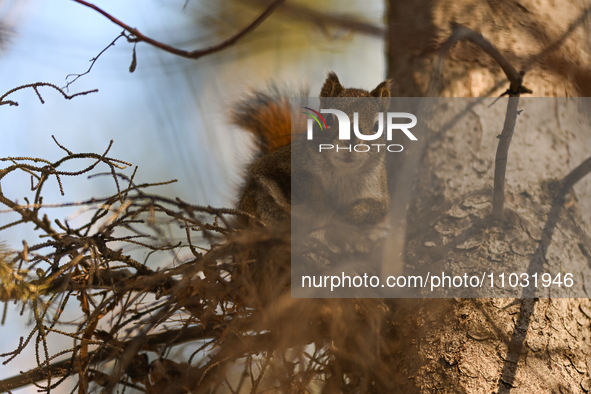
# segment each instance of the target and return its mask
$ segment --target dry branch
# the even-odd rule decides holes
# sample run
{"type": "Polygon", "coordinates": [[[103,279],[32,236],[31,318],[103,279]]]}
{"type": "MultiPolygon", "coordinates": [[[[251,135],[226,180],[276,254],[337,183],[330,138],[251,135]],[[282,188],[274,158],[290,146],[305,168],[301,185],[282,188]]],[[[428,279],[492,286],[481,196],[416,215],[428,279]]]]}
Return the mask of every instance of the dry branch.
{"type": "Polygon", "coordinates": [[[36,349],[37,368],[15,377],[0,382],[3,391],[33,384],[48,392],[61,384],[66,377],[77,374],[80,390],[87,390],[92,381],[109,391],[119,385],[131,385],[155,394],[167,379],[156,371],[163,366],[175,368],[184,376],[183,385],[193,387],[206,376],[206,381],[215,386],[224,375],[225,366],[278,345],[302,346],[310,341],[308,336],[289,341],[267,332],[269,326],[259,324],[261,311],[252,309],[286,292],[289,254],[287,230],[269,229],[259,226],[256,234],[234,231],[230,217],[245,214],[237,210],[201,206],[148,193],[156,184],[134,184],[133,178],[119,172],[128,163],[107,157],[108,149],[102,154],[72,152],[55,141],[67,155],[55,162],[25,157],[3,159],[10,165],[0,170],[0,203],[19,215],[20,219],[3,228],[32,224],[51,240],[35,244],[23,243],[23,249],[3,254],[0,260],[1,297],[4,302],[17,301],[34,312],[35,322],[31,331],[11,352],[1,355],[8,364],[26,348],[32,346],[36,349]],[[112,196],[76,203],[44,205],[42,195],[49,177],[85,175],[105,164],[117,190],[112,196]],[[254,247],[271,252],[281,250],[282,261],[276,261],[274,274],[267,278],[273,285],[264,294],[255,285],[260,269],[248,257],[254,247]],[[2,189],[2,180],[9,174],[18,174],[38,179],[32,187],[33,198],[25,204],[19,204],[2,189]],[[88,222],[76,227],[68,223],[49,219],[48,210],[60,206],[79,206],[94,213],[88,222]],[[197,364],[177,365],[167,354],[172,348],[188,341],[201,344],[203,356],[191,357],[197,364]],[[54,354],[49,353],[47,343],[57,336],[75,339],[74,346],[54,354]],[[77,302],[82,313],[75,321],[64,321],[61,316],[66,306],[77,302]],[[93,159],[93,163],[72,171],[60,170],[65,162],[93,159]],[[147,251],[156,268],[141,262],[127,245],[147,251]],[[100,366],[110,360],[116,364],[112,374],[106,376],[100,366]],[[146,352],[157,352],[159,359],[148,362],[146,352]],[[226,354],[224,360],[208,361],[217,354],[226,354]],[[176,234],[163,231],[166,227],[178,227],[176,234]],[[57,326],[74,327],[66,332],[57,326]]]}
{"type": "MultiPolygon", "coordinates": [[[[91,63],[89,67],[85,72],[78,74],[68,74],[65,79],[67,83],[64,89],[68,89],[70,85],[83,76],[89,74],[93,67],[96,62],[105,51],[109,48],[115,44],[121,37],[126,37],[129,39],[124,30],[120,35],[115,38],[111,43],[104,48],[94,57],[90,61],[91,63]],[[71,80],[67,80],[71,77],[74,78],[71,80]]],[[[135,55],[135,50],[134,53],[135,55]]]]}
{"type": "Polygon", "coordinates": [[[0,382],[1,390],[14,389],[33,384],[49,393],[69,376],[77,375],[79,390],[103,389],[108,392],[123,386],[131,386],[149,393],[184,392],[198,389],[219,392],[224,386],[235,392],[277,390],[292,392],[297,387],[304,389],[323,379],[344,387],[348,374],[388,390],[386,364],[368,353],[362,372],[348,370],[352,357],[366,353],[363,343],[352,347],[351,337],[365,331],[379,343],[380,317],[388,309],[380,300],[292,300],[289,294],[289,274],[290,246],[289,227],[271,228],[264,226],[238,231],[232,225],[235,216],[245,214],[237,210],[201,206],[149,193],[154,184],[135,184],[132,177],[120,172],[120,162],[103,154],[77,154],[60,145],[66,156],[54,162],[33,158],[11,158],[6,168],[0,170],[0,202],[22,218],[12,226],[34,225],[50,239],[40,243],[25,242],[20,250],[9,251],[0,261],[0,275],[4,302],[17,301],[33,312],[35,321],[30,333],[14,346],[14,350],[0,356],[10,363],[28,347],[36,348],[36,368],[0,382]],[[51,221],[47,211],[61,204],[44,205],[42,197],[48,177],[66,175],[60,166],[64,163],[89,159],[95,163],[67,173],[78,177],[105,165],[117,191],[111,196],[63,205],[81,207],[93,213],[88,222],[77,227],[67,222],[51,221]],[[1,187],[5,175],[32,175],[39,179],[34,186],[34,199],[18,205],[1,187]],[[60,336],[75,341],[70,348],[51,354],[46,343],[60,336]],[[181,343],[196,349],[186,361],[175,359],[174,352],[181,343]],[[231,366],[244,366],[250,377],[231,382],[231,366]],[[75,321],[64,320],[62,313],[69,304],[81,313],[75,321]],[[146,260],[141,262],[133,248],[148,252],[146,260]],[[163,229],[176,227],[179,231],[168,233],[163,229]]]}
{"type": "Polygon", "coordinates": [[[162,43],[143,34],[137,29],[130,26],[95,5],[83,0],[73,0],[73,1],[90,8],[104,16],[114,23],[119,26],[132,35],[128,40],[132,42],[145,42],[160,49],[175,55],[191,59],[196,59],[225,49],[233,45],[256,28],[274,12],[286,0],[275,0],[254,20],[247,26],[231,37],[219,43],[208,48],[189,51],[181,49],[162,43]]]}
{"type": "Polygon", "coordinates": [[[18,102],[10,100],[4,100],[7,96],[19,90],[28,88],[32,88],[35,92],[41,103],[44,104],[44,101],[38,89],[39,87],[46,86],[50,87],[56,90],[61,93],[64,98],[69,100],[75,97],[91,93],[98,92],[98,89],[89,90],[70,95],[65,92],[60,88],[53,84],[49,83],[41,82],[37,82],[37,83],[22,85],[12,89],[0,96],[0,106],[3,105],[19,106],[18,102]]]}
{"type": "Polygon", "coordinates": [[[503,95],[509,94],[509,100],[503,129],[500,138],[495,160],[494,186],[493,199],[493,217],[500,219],[504,219],[504,209],[505,195],[504,191],[507,160],[510,143],[513,135],[518,113],[517,108],[520,94],[533,92],[522,84],[523,80],[524,72],[518,72],[506,58],[502,55],[498,49],[479,33],[459,24],[454,24],[452,34],[445,42],[441,44],[440,53],[434,73],[435,75],[431,84],[431,90],[438,86],[444,55],[448,53],[452,47],[462,40],[466,40],[473,43],[479,47],[493,59],[501,68],[510,82],[510,87],[503,95]]]}

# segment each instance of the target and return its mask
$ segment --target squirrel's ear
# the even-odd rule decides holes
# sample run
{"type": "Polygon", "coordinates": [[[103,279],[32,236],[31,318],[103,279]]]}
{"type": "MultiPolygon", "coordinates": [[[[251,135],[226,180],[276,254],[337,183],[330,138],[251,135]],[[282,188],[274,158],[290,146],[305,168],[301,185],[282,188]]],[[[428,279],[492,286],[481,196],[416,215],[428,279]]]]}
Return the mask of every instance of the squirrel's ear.
{"type": "Polygon", "coordinates": [[[341,84],[337,76],[334,72],[330,72],[322,88],[320,93],[320,97],[339,97],[344,88],[341,84]]]}
{"type": "Polygon", "coordinates": [[[390,86],[391,80],[386,80],[378,85],[374,90],[370,92],[371,97],[382,98],[389,97],[390,95],[390,86]]]}

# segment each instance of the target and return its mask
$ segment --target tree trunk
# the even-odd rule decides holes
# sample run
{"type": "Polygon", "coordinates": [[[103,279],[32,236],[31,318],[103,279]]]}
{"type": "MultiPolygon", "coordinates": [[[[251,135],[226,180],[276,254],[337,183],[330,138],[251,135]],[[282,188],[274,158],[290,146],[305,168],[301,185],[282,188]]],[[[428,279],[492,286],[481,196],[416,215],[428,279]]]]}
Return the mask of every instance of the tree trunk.
{"type": "MultiPolygon", "coordinates": [[[[591,137],[586,116],[578,114],[590,105],[588,100],[546,99],[521,99],[518,108],[525,110],[518,118],[509,152],[505,185],[505,220],[481,224],[490,214],[496,150],[507,106],[503,99],[486,111],[470,110],[454,129],[430,134],[414,186],[413,202],[408,215],[406,266],[420,265],[423,260],[438,261],[443,265],[455,262],[474,262],[484,267],[515,266],[526,272],[533,267],[562,266],[562,273],[573,272],[581,290],[570,296],[586,297],[585,280],[589,281],[591,260],[591,183],[585,178],[562,199],[555,200],[559,183],[572,170],[591,155],[591,137]],[[467,238],[474,246],[462,247],[467,238]]],[[[591,301],[581,298],[454,298],[433,300],[400,300],[392,302],[393,315],[389,324],[398,345],[391,356],[397,389],[401,392],[522,393],[575,393],[591,391],[591,301]]],[[[392,96],[422,96],[429,93],[428,86],[433,77],[438,45],[450,36],[453,23],[461,24],[481,33],[519,70],[525,71],[524,84],[540,97],[589,96],[590,26],[588,22],[589,5],[570,0],[557,3],[550,1],[490,2],[484,1],[422,0],[407,2],[389,0],[388,77],[394,81],[392,96]]],[[[510,86],[500,67],[476,45],[460,42],[445,57],[438,95],[444,97],[498,96],[510,86]]]]}

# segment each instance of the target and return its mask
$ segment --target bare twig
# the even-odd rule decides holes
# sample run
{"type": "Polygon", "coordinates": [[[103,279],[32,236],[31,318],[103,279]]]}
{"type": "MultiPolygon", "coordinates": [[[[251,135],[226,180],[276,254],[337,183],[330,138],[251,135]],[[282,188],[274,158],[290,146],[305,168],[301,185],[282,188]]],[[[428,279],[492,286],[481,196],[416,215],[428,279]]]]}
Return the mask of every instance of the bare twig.
{"type": "Polygon", "coordinates": [[[55,143],[63,150],[64,150],[67,154],[72,155],[74,154],[69,150],[60,144],[57,140],[53,134],[52,136],[51,136],[55,143]]]}
{"type": "Polygon", "coordinates": [[[89,90],[70,95],[65,92],[60,88],[53,84],[49,83],[41,82],[37,82],[37,83],[22,85],[12,89],[0,96],[0,106],[5,105],[18,106],[18,102],[13,101],[9,100],[4,100],[7,96],[19,90],[27,88],[33,88],[43,105],[44,101],[39,92],[38,88],[42,86],[47,86],[52,88],[56,90],[62,94],[64,98],[69,100],[75,97],[91,93],[98,92],[98,89],[89,90]]]}
{"type": "Polygon", "coordinates": [[[286,0],[276,0],[272,2],[266,10],[247,26],[231,37],[219,43],[208,48],[189,51],[173,47],[155,40],[141,33],[138,29],[131,27],[95,5],[83,0],[72,0],[76,2],[92,9],[109,19],[111,21],[124,29],[134,37],[127,39],[133,42],[145,42],[167,52],[171,53],[175,55],[191,59],[197,59],[203,56],[218,52],[231,46],[256,28],[274,12],[286,0]]]}
{"type": "Polygon", "coordinates": [[[94,65],[101,55],[110,47],[115,45],[116,41],[123,37],[127,37],[124,31],[118,36],[108,45],[100,51],[98,55],[97,55],[91,59],[91,63],[88,69],[84,72],[80,74],[69,74],[65,77],[67,84],[62,88],[68,90],[69,86],[81,77],[88,74],[92,69],[94,65]],[[70,81],[67,80],[71,77],[75,77],[70,81]]]}

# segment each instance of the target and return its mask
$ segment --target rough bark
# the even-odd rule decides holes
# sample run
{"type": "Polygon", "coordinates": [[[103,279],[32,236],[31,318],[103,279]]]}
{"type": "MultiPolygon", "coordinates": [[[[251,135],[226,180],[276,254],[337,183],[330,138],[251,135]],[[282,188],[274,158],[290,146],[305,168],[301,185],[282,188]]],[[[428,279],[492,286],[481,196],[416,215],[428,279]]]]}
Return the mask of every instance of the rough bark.
{"type": "MultiPolygon", "coordinates": [[[[578,115],[581,106],[563,99],[544,106],[523,100],[508,158],[505,186],[507,221],[478,225],[490,214],[492,193],[483,192],[492,187],[494,156],[506,109],[506,101],[498,102],[488,111],[469,110],[458,127],[443,133],[430,134],[415,187],[415,202],[408,217],[406,264],[413,265],[425,260],[448,262],[473,262],[493,268],[499,261],[526,268],[541,264],[564,264],[581,272],[589,279],[591,218],[591,183],[585,178],[562,200],[555,201],[557,183],[591,154],[591,139],[587,120],[578,115]]],[[[591,391],[591,301],[582,298],[478,299],[457,299],[392,301],[392,334],[401,345],[391,354],[399,392],[500,393],[575,393],[591,391]]],[[[394,79],[393,96],[419,96],[427,94],[438,45],[451,34],[453,23],[459,23],[481,33],[503,53],[516,69],[525,71],[524,84],[540,97],[589,96],[590,27],[588,22],[589,4],[575,1],[541,2],[424,0],[408,2],[390,0],[389,5],[388,77],[394,79]]],[[[498,65],[473,44],[459,43],[447,54],[442,74],[443,88],[436,94],[445,97],[496,96],[510,86],[498,65]]]]}

